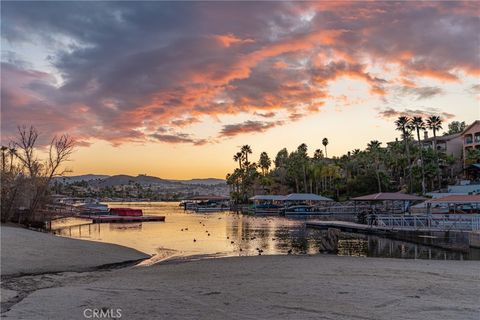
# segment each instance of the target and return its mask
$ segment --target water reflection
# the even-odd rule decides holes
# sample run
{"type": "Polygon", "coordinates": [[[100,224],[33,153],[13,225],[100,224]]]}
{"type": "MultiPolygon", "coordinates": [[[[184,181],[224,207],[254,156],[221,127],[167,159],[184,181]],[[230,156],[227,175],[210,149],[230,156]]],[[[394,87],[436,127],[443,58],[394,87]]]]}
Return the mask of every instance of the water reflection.
{"type": "MultiPolygon", "coordinates": [[[[236,256],[266,254],[318,254],[322,245],[321,240],[325,235],[325,231],[306,229],[303,220],[288,219],[283,217],[261,217],[245,216],[233,213],[211,213],[207,214],[187,213],[175,203],[122,203],[109,206],[126,206],[143,209],[145,214],[166,216],[166,222],[124,223],[87,224],[83,221],[69,219],[58,221],[51,226],[57,235],[120,244],[160,257],[205,255],[224,256],[236,256]]],[[[353,234],[341,234],[338,244],[338,255],[399,258],[442,259],[480,259],[479,249],[462,253],[372,236],[353,234]]]]}

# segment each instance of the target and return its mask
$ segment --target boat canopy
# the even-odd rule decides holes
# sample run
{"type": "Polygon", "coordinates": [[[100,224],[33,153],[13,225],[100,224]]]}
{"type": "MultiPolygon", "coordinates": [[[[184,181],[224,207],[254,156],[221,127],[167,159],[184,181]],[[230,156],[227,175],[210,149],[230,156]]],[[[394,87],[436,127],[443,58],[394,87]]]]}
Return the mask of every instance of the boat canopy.
{"type": "Polygon", "coordinates": [[[451,195],[434,199],[431,199],[425,202],[429,203],[442,203],[463,204],[480,204],[480,194],[478,195],[451,195]]]}
{"type": "Polygon", "coordinates": [[[248,199],[253,200],[257,200],[274,201],[281,201],[285,200],[285,196],[281,195],[256,195],[248,199]]]}
{"type": "Polygon", "coordinates": [[[318,195],[310,193],[293,193],[288,195],[283,199],[286,201],[333,201],[332,199],[318,195]]]}
{"type": "Polygon", "coordinates": [[[187,198],[185,200],[204,201],[223,201],[230,200],[230,197],[226,196],[205,195],[204,195],[197,195],[199,196],[195,196],[187,198]]]}
{"type": "Polygon", "coordinates": [[[414,195],[401,193],[399,192],[391,193],[385,192],[383,193],[378,193],[352,198],[353,201],[421,201],[426,200],[426,198],[414,195]]]}

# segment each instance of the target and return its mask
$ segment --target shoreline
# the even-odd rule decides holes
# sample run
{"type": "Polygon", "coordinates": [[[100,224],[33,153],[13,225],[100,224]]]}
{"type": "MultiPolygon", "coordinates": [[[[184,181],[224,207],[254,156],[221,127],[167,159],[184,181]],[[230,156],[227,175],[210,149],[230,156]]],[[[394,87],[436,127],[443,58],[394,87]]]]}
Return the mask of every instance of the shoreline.
{"type": "MultiPolygon", "coordinates": [[[[326,255],[274,255],[210,258],[203,255],[188,257],[173,257],[148,265],[148,256],[139,263],[132,264],[112,263],[88,270],[66,263],[60,272],[57,267],[47,272],[27,275],[18,273],[2,274],[2,317],[29,319],[84,319],[83,313],[86,308],[121,309],[125,319],[149,319],[153,316],[172,319],[284,319],[296,318],[307,319],[329,318],[340,319],[389,319],[393,318],[434,320],[455,318],[475,319],[480,311],[476,294],[480,285],[478,274],[479,261],[392,259],[326,255]]],[[[120,246],[73,239],[40,233],[47,236],[42,246],[59,241],[64,245],[72,240],[82,242],[98,255],[104,256],[110,249],[119,250],[120,246]]],[[[139,253],[122,246],[123,257],[139,253]]],[[[84,252],[69,249],[69,254],[76,258],[84,252]]],[[[12,259],[2,250],[2,268],[6,258],[12,259]]],[[[5,235],[2,225],[2,240],[5,235]]],[[[28,233],[39,233],[24,229],[28,233]]]]}
{"type": "Polygon", "coordinates": [[[79,272],[90,271],[99,267],[149,259],[151,256],[137,250],[123,246],[101,242],[63,237],[43,232],[35,231],[28,229],[1,225],[1,276],[16,276],[60,272],[79,272]]]}

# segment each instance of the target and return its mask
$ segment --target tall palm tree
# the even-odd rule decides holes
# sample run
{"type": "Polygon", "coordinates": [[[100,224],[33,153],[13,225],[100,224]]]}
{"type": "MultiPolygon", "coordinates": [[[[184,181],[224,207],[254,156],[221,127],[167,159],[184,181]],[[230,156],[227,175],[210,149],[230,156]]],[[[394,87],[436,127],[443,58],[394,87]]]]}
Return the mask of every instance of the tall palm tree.
{"type": "Polygon", "coordinates": [[[428,117],[426,121],[427,123],[427,127],[431,130],[432,130],[434,138],[433,143],[434,141],[434,149],[437,150],[436,146],[437,142],[437,137],[436,135],[437,131],[441,130],[442,128],[442,121],[440,117],[432,115],[433,116],[428,117]]]}
{"type": "Polygon", "coordinates": [[[376,140],[373,140],[369,142],[367,146],[367,150],[372,154],[374,158],[375,170],[377,180],[378,192],[381,193],[382,191],[381,187],[380,174],[379,172],[380,168],[380,154],[381,142],[380,142],[376,140]]]}
{"type": "Polygon", "coordinates": [[[252,150],[250,146],[248,145],[243,145],[241,148],[241,152],[242,152],[245,158],[245,163],[248,163],[248,154],[251,154],[252,152],[252,150]]]}
{"type": "Polygon", "coordinates": [[[267,153],[266,152],[262,152],[260,155],[259,162],[258,161],[259,166],[261,169],[264,176],[267,174],[272,162],[271,161],[267,153]]]}
{"type": "Polygon", "coordinates": [[[412,190],[412,176],[411,178],[412,172],[410,162],[410,153],[408,140],[410,135],[410,130],[408,125],[410,121],[411,120],[407,117],[405,116],[401,116],[395,121],[396,129],[397,130],[402,132],[402,138],[404,141],[405,150],[407,158],[407,165],[409,172],[409,185],[410,193],[412,190]]]}
{"type": "Polygon", "coordinates": [[[437,174],[438,186],[439,189],[441,189],[441,180],[440,175],[439,160],[437,146],[437,137],[436,135],[437,131],[441,130],[442,128],[442,119],[438,116],[433,115],[427,118],[427,127],[431,130],[432,130],[434,138],[433,143],[435,154],[437,174]]]}
{"type": "Polygon", "coordinates": [[[239,169],[242,169],[242,164],[243,154],[242,152],[238,152],[233,156],[233,160],[237,162],[238,162],[239,166],[239,169]]]}
{"type": "Polygon", "coordinates": [[[323,138],[322,143],[325,149],[325,157],[328,157],[327,150],[327,146],[329,142],[327,138],[323,138]]]}
{"type": "Polygon", "coordinates": [[[422,118],[423,117],[416,116],[411,119],[410,124],[409,124],[411,129],[416,131],[417,135],[418,145],[420,157],[421,165],[421,169],[422,179],[421,183],[422,187],[422,194],[425,194],[426,191],[425,180],[424,162],[423,157],[423,147],[421,141],[420,134],[420,130],[424,131],[426,128],[425,124],[422,118]]]}

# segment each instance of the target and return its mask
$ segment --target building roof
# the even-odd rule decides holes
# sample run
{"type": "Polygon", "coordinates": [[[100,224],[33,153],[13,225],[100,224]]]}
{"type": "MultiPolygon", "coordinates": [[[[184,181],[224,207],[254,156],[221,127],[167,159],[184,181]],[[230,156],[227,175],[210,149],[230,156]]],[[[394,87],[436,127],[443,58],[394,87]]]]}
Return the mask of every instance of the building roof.
{"type": "Polygon", "coordinates": [[[378,193],[352,198],[352,200],[357,201],[383,201],[387,200],[398,201],[418,201],[425,200],[426,198],[414,195],[401,193],[400,192],[392,193],[384,192],[386,193],[378,193]]]}
{"type": "Polygon", "coordinates": [[[214,200],[227,200],[231,199],[227,196],[223,196],[207,195],[198,195],[200,196],[195,196],[187,198],[185,199],[188,200],[197,200],[201,201],[214,200]]]}
{"type": "Polygon", "coordinates": [[[294,193],[287,195],[284,200],[287,201],[333,201],[332,199],[318,195],[310,193],[294,193]]]}
{"type": "Polygon", "coordinates": [[[451,195],[439,198],[427,200],[429,201],[426,202],[431,203],[475,203],[479,204],[480,202],[480,194],[476,195],[451,195]]]}
{"type": "Polygon", "coordinates": [[[279,201],[283,201],[285,198],[285,196],[281,195],[256,195],[248,199],[253,200],[262,200],[279,201]]]}
{"type": "Polygon", "coordinates": [[[474,122],[469,125],[463,130],[462,135],[463,135],[468,131],[474,126],[477,124],[480,124],[480,120],[475,120],[474,122]]]}
{"type": "MultiPolygon", "coordinates": [[[[461,133],[455,133],[457,134],[443,135],[443,136],[441,135],[436,137],[437,142],[448,141],[461,137],[461,133]]],[[[436,139],[432,136],[422,140],[422,142],[432,142],[436,139]]]]}

